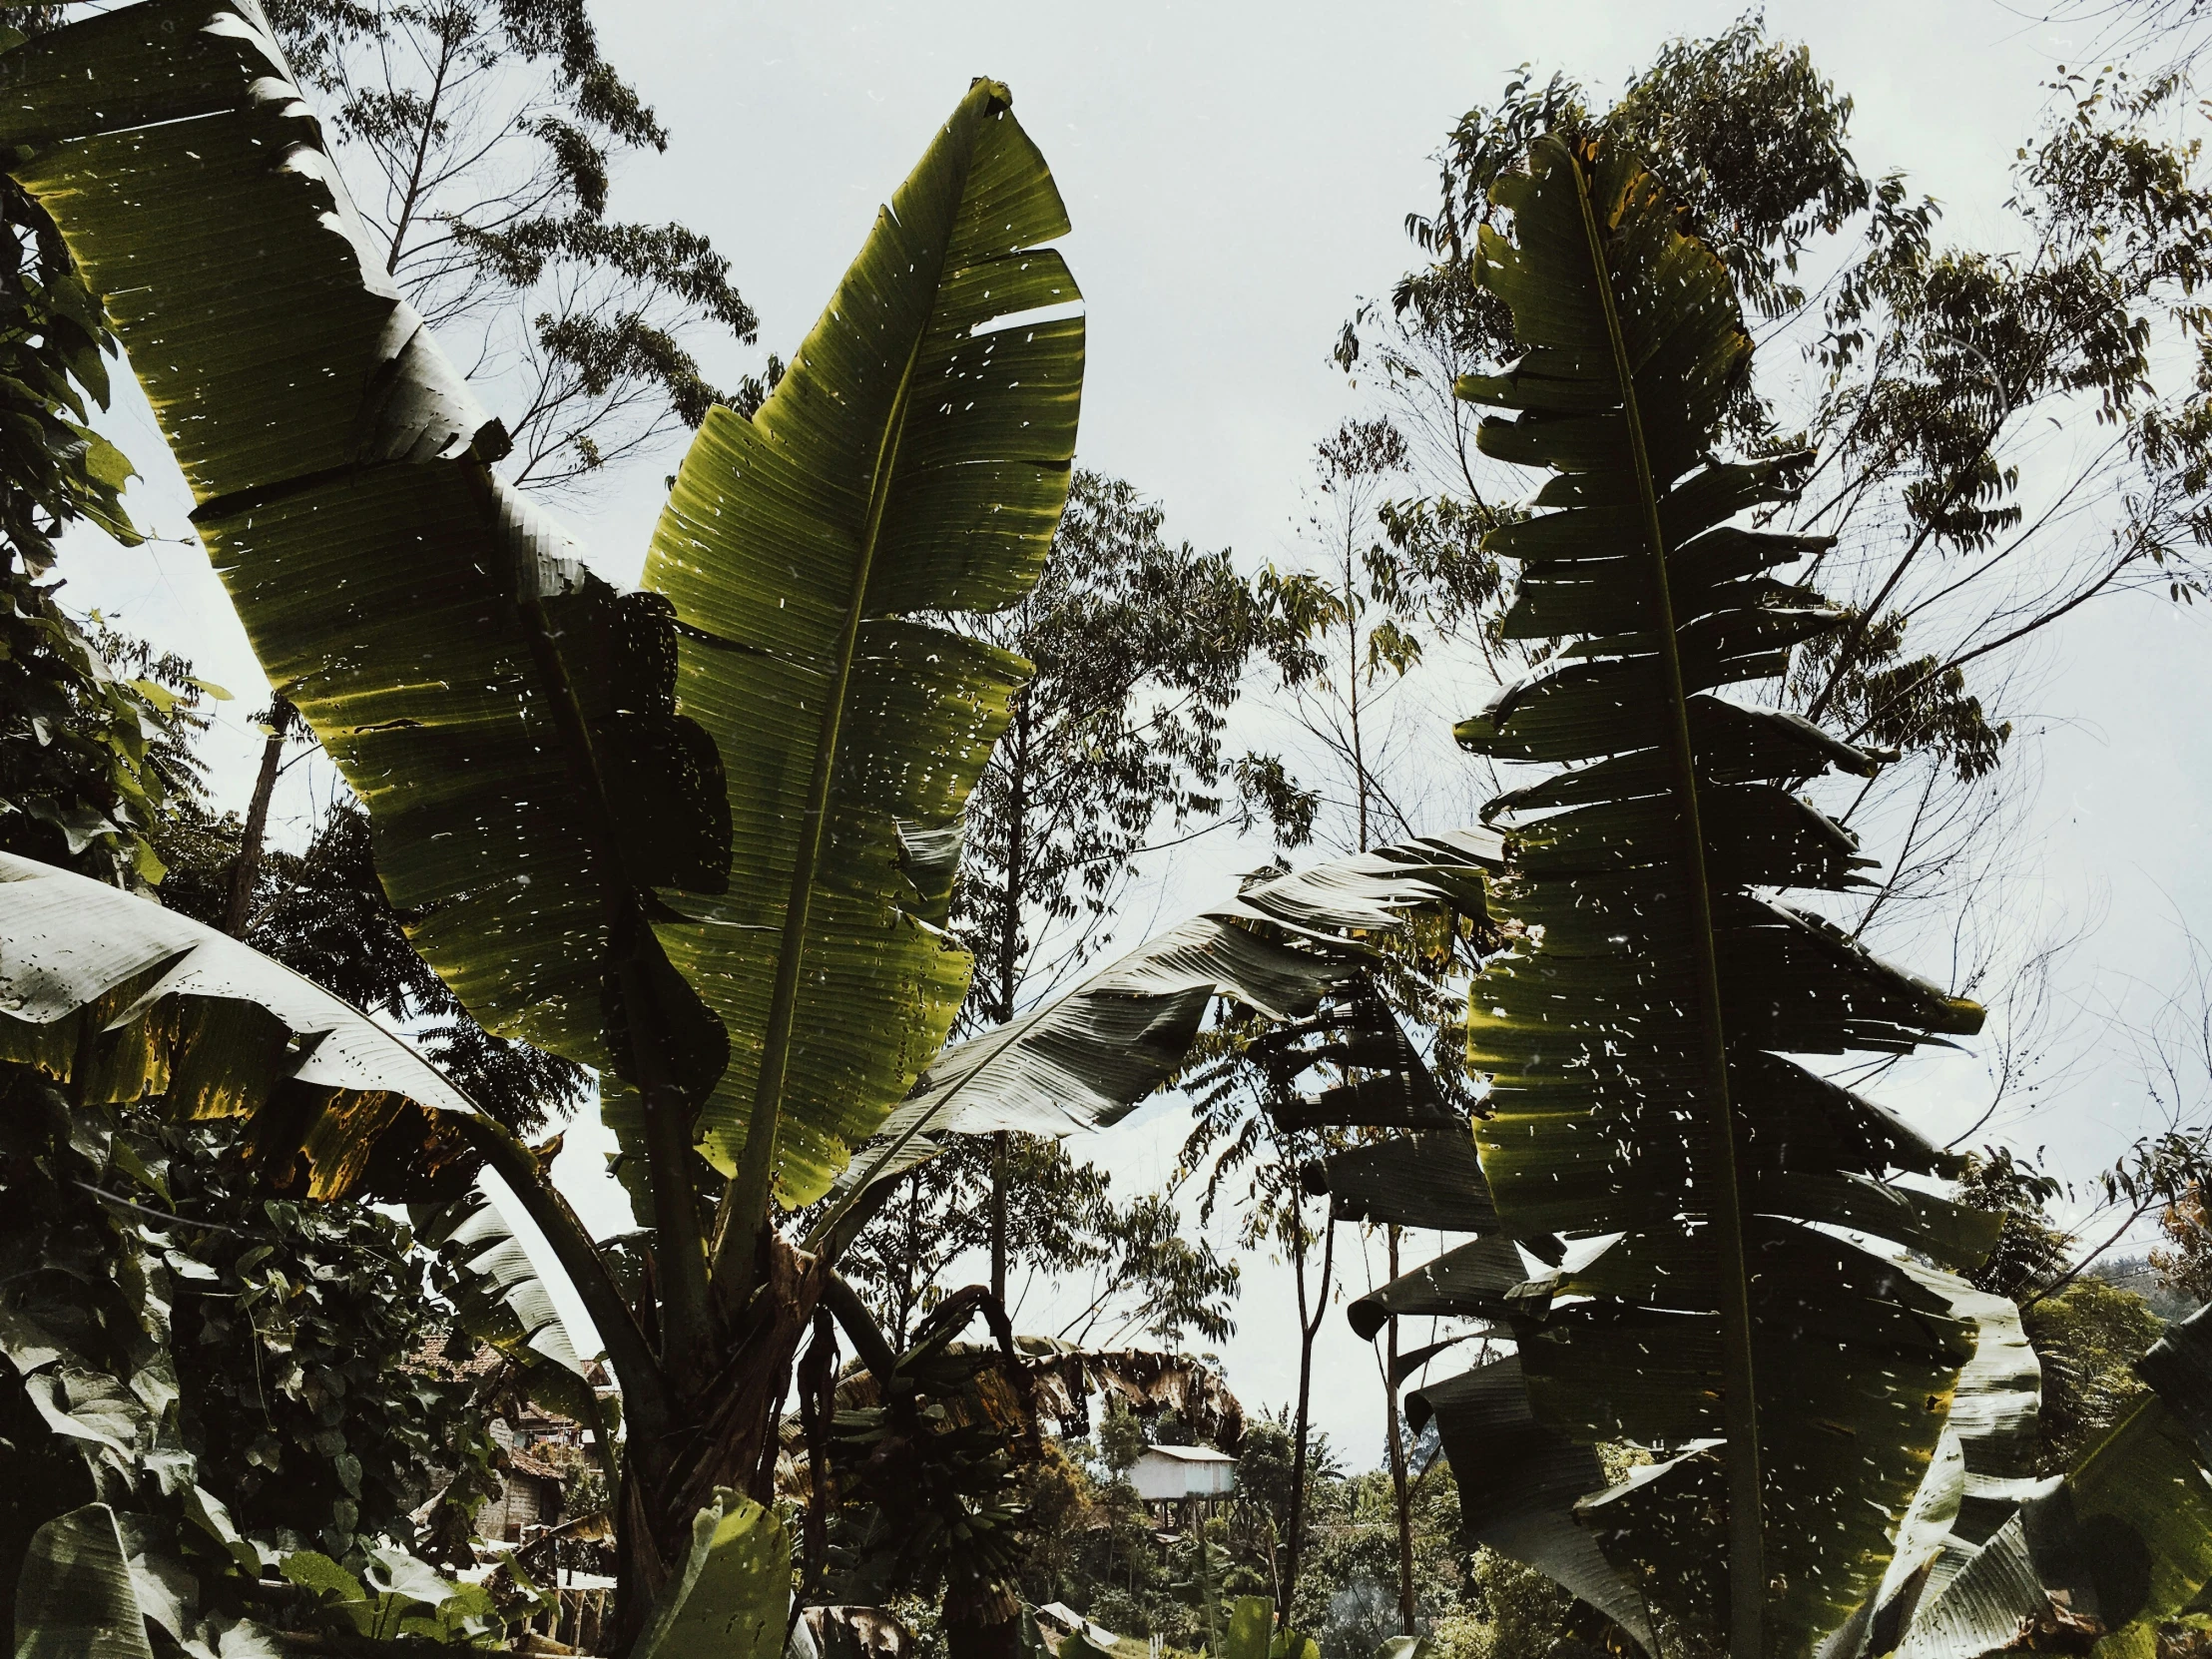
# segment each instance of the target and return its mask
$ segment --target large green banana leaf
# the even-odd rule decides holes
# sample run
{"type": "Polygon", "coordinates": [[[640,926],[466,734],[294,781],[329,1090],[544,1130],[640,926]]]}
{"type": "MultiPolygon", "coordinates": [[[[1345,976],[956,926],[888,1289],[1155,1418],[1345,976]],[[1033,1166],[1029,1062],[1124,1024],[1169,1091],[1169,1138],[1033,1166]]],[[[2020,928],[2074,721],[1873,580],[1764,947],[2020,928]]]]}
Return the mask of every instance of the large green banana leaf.
{"type": "Polygon", "coordinates": [[[29,859],[0,852],[0,1060],[35,1066],[85,1102],[129,1102],[158,1096],[179,1117],[248,1117],[253,1145],[282,1173],[297,1154],[309,1196],[429,1197],[465,1189],[477,1165],[470,1134],[482,1119],[476,1107],[408,1044],[348,1004],[233,938],[120,889],[29,859]]]}
{"type": "Polygon", "coordinates": [[[1105,1127],[1118,1121],[1179,1072],[1210,1004],[1223,997],[1279,1021],[1303,1019],[1324,999],[1359,984],[1375,952],[1369,940],[1404,932],[1417,916],[1482,918],[1484,873],[1503,864],[1503,845],[1490,832],[1471,829],[1393,845],[1259,882],[1174,926],[1025,1014],[940,1054],[838,1185],[853,1196],[939,1152],[943,1136],[1008,1130],[1048,1136],[1105,1127]]]}
{"type": "Polygon", "coordinates": [[[695,1515],[690,1550],[657,1601],[645,1629],[631,1651],[633,1659],[774,1659],[784,1648],[792,1591],[789,1534],[776,1512],[729,1488],[716,1488],[714,1501],[695,1515]]]}
{"type": "MultiPolygon", "coordinates": [[[[1085,335],[1080,316],[1024,317],[1079,297],[1060,255],[1041,246],[1069,229],[1047,165],[1012,115],[1004,86],[976,82],[893,198],[773,394],[751,421],[719,407],[709,415],[681,469],[654,538],[644,583],[673,603],[680,632],[679,700],[713,737],[726,763],[736,850],[726,893],[684,901],[655,923],[667,952],[728,1026],[731,1063],[699,1116],[701,1150],[725,1175],[736,1171],[756,1120],[765,1126],[751,1178],[795,1206],[820,1196],[938,1051],[965,990],[970,960],[942,930],[955,826],[1028,665],[917,617],[1004,607],[1037,579],[1066,495],[1076,427],[1085,335]]],[[[636,1108],[615,1100],[609,1118],[634,1140],[636,1108]]]]}
{"type": "MultiPolygon", "coordinates": [[[[1772,896],[1781,887],[1846,890],[1864,881],[1856,839],[1794,792],[1832,768],[1865,774],[1876,762],[1799,719],[1732,702],[1722,688],[1779,675],[1793,645],[1839,620],[1817,594],[1772,575],[1821,544],[1738,527],[1739,514],[1787,495],[1795,463],[1714,459],[1720,415],[1742,386],[1751,348],[1727,274],[1631,156],[1544,138],[1494,192],[1504,229],[1483,231],[1474,276],[1510,308],[1522,355],[1507,372],[1461,380],[1460,395],[1518,413],[1482,421],[1476,441],[1491,456],[1550,469],[1529,518],[1491,533],[1486,546],[1520,568],[1506,634],[1559,642],[1538,671],[1457,729],[1461,746],[1502,763],[1568,763],[1490,804],[1513,855],[1490,900],[1507,942],[1470,990],[1468,1061],[1490,1081],[1475,1133],[1481,1189],[1382,1198],[1389,1219],[1485,1235],[1353,1309],[1365,1329],[1395,1313],[1454,1313],[1511,1328],[1516,1358],[1424,1392],[1454,1457],[1472,1530],[1552,1574],[1642,1638],[1668,1628],[1745,1653],[1798,1654],[1849,1623],[1880,1592],[1897,1530],[1921,1494],[1981,1328],[1952,1291],[1893,1257],[1902,1245],[1949,1268],[1977,1263],[1994,1239],[1994,1219],[1890,1180],[1894,1172],[1953,1173],[1955,1163],[1892,1115],[1783,1055],[1894,1051],[1979,1028],[1981,1010],[1874,957],[1822,917],[1772,896]],[[1653,1449],[1657,1460],[1607,1489],[1588,1448],[1623,1438],[1653,1449]],[[1505,1239],[1537,1244],[1552,1234],[1579,1241],[1552,1272],[1527,1281],[1505,1239]],[[1474,1477],[1491,1431],[1516,1447],[1504,1469],[1474,1477]],[[1728,1526],[1740,1494],[1759,1497],[1760,1530],[1728,1526]]],[[[1340,1156],[1330,1167],[1358,1214],[1376,1214],[1373,1174],[1340,1156]]]]}
{"type": "MultiPolygon", "coordinates": [[[[653,952],[634,896],[652,887],[719,888],[730,856],[723,784],[712,744],[673,708],[674,647],[664,599],[618,593],[586,570],[567,534],[490,472],[507,443],[395,287],[338,180],[317,128],[254,0],[149,0],[43,36],[7,55],[0,132],[15,177],[51,214],[112,320],[199,503],[194,520],[270,680],[297,706],[372,816],[379,875],[429,961],[485,1025],[596,1066],[623,1052],[602,1030],[610,958],[653,952]]],[[[720,1033],[661,964],[646,960],[687,1080],[701,1090],[721,1065],[720,1033]]]]}

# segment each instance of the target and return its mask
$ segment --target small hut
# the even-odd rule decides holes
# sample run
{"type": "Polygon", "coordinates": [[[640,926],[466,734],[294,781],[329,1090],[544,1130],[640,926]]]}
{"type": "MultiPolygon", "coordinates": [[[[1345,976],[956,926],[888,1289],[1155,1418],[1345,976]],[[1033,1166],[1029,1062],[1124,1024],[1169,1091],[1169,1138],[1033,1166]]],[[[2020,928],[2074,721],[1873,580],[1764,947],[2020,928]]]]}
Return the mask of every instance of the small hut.
{"type": "Polygon", "coordinates": [[[1139,1496],[1163,1528],[1190,1523],[1202,1515],[1210,1515],[1235,1492],[1237,1459],[1226,1452],[1199,1445],[1155,1444],[1147,1447],[1129,1470],[1129,1478],[1139,1496]]]}

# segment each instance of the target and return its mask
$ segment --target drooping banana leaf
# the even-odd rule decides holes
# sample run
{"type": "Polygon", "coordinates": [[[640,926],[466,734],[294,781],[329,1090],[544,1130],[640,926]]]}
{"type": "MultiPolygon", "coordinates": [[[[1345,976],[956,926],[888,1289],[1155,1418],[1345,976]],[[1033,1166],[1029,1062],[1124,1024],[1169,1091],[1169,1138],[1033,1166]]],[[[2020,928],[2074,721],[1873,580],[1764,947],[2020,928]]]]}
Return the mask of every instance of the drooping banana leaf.
{"type": "Polygon", "coordinates": [[[1960,1371],[1937,1450],[1896,1538],[1896,1547],[1877,1594],[1862,1604],[1852,1620],[1821,1644],[1821,1659],[1848,1659],[1892,1652],[1919,1605],[1933,1600],[2035,1489],[2034,1468],[2040,1400],[2040,1365],[2022,1329],[2018,1308],[2008,1299],[1974,1290],[1966,1281],[1926,1269],[1910,1268],[1918,1280],[1948,1299],[1953,1317],[1972,1321],[1978,1334],[1973,1359],[1960,1371]]]}
{"type": "Polygon", "coordinates": [[[1110,1126],[1164,1084],[1182,1067],[1208,1006],[1220,996],[1280,1021],[1310,1015],[1322,998],[1356,983],[1374,954],[1366,938],[1403,931],[1417,915],[1482,917],[1484,872],[1502,863],[1502,844],[1486,830],[1460,830],[1332,861],[1256,884],[1159,935],[1022,1016],[940,1054],[839,1185],[849,1197],[939,1151],[942,1136],[1007,1130],[1046,1135],[1110,1126]]]}
{"type": "Polygon", "coordinates": [[[2154,1391],[2063,1476],[2031,1485],[2023,1498],[1941,1587],[1923,1595],[1896,1649],[1899,1659],[1975,1659],[2000,1650],[2098,1643],[2097,1654],[2152,1653],[2155,1625],[2184,1613],[2212,1583],[2212,1310],[2202,1309],[2168,1331],[2138,1368],[2154,1391]]]}
{"type": "Polygon", "coordinates": [[[508,444],[401,295],[338,180],[319,130],[254,0],[150,0],[45,35],[8,53],[0,132],[14,176],[50,214],[111,318],[199,503],[194,520],[270,681],[296,706],[371,814],[378,872],[425,957],[486,1026],[596,1066],[624,1060],[623,1033],[604,1030],[609,974],[626,961],[649,982],[680,1073],[702,1092],[723,1061],[715,1022],[659,960],[639,912],[651,888],[719,889],[730,860],[726,793],[712,742],[673,708],[674,641],[664,599],[617,592],[585,569],[569,536],[489,470],[508,444]]]}
{"type": "Polygon", "coordinates": [[[477,1166],[469,1136],[481,1114],[407,1043],[323,989],[225,934],[120,889],[25,858],[0,853],[0,1059],[33,1066],[85,1102],[128,1102],[158,1096],[178,1116],[249,1118],[251,1142],[282,1178],[298,1157],[309,1196],[431,1197],[464,1189],[477,1166]]]}
{"type": "MultiPolygon", "coordinates": [[[[710,414],[681,469],[654,538],[644,583],[672,603],[680,632],[678,697],[721,749],[737,847],[726,894],[683,902],[655,922],[663,944],[729,1028],[732,1060],[697,1125],[704,1155],[730,1175],[760,1122],[749,1182],[796,1205],[819,1197],[936,1053],[965,991],[970,960],[943,932],[949,836],[1028,665],[921,618],[1012,604],[1037,578],[1068,489],[1083,364],[1082,318],[1029,315],[1079,298],[1054,241],[1069,225],[1046,163],[1013,117],[1003,85],[977,81],[891,201],[776,390],[751,421],[719,407],[710,414]]],[[[615,1101],[609,1118],[634,1135],[635,1110],[615,1101]]]]}
{"type": "MultiPolygon", "coordinates": [[[[1795,792],[1832,769],[1866,775],[1878,762],[1800,719],[1733,702],[1726,689],[1782,674],[1792,647],[1840,619],[1818,595],[1775,575],[1823,543],[1738,526],[1744,511],[1788,497],[1798,460],[1717,460],[1722,412],[1740,392],[1752,350],[1727,274],[1631,156],[1546,137],[1494,191],[1500,226],[1483,230],[1472,275],[1509,307],[1522,354],[1505,372],[1462,379],[1461,396],[1516,412],[1482,421],[1477,444],[1495,458],[1549,469],[1529,517],[1491,532],[1486,547],[1520,569],[1506,635],[1558,642],[1542,668],[1456,729],[1461,746],[1505,765],[1565,764],[1498,797],[1483,815],[1512,851],[1490,903],[1506,943],[1471,986],[1467,1056],[1489,1087],[1473,1130],[1485,1190],[1400,1194],[1387,1219],[1477,1232],[1477,1240],[1354,1308],[1357,1324],[1414,1311],[1509,1322],[1519,1356],[1468,1381],[1470,1422],[1519,1436],[1527,1478],[1469,1478],[1489,1450],[1472,1427],[1446,1433],[1472,1530],[1557,1577],[1642,1639],[1657,1622],[1748,1656],[1798,1654],[1849,1623],[1882,1586],[1895,1532],[1921,1492],[1980,1327],[1875,1240],[1964,1268],[1993,1243],[1994,1219],[1890,1180],[1894,1173],[1955,1174],[1956,1162],[1891,1114],[1784,1055],[1896,1052],[1979,1028],[1980,1009],[1874,957],[1822,916],[1773,896],[1786,887],[1847,891],[1866,880],[1856,838],[1795,792]],[[1610,1239],[1519,1285],[1506,1239],[1610,1239]],[[1586,1448],[1623,1437],[1655,1449],[1656,1463],[1606,1489],[1586,1448]]],[[[1360,1167],[1345,1165],[1349,1202],[1368,1208],[1360,1167]]]]}
{"type": "Polygon", "coordinates": [[[462,1329],[500,1354],[518,1369],[523,1389],[535,1402],[593,1430],[595,1449],[613,1472],[611,1423],[548,1286],[491,1195],[479,1187],[444,1205],[412,1205],[409,1214],[418,1242],[440,1253],[451,1283],[440,1283],[462,1329]]]}

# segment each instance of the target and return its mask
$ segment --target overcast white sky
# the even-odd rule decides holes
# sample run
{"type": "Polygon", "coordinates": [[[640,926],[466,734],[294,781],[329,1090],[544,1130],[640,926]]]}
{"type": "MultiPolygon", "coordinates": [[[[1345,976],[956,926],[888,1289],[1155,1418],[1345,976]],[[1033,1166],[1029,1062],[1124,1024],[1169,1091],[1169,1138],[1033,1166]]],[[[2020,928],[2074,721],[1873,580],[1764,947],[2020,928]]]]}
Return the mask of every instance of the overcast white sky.
{"type": "MultiPolygon", "coordinates": [[[[1218,4],[803,6],[664,0],[599,8],[607,49],[673,130],[671,152],[622,175],[616,209],[627,218],[681,219],[714,237],[763,319],[762,346],[788,352],[810,324],[882,201],[975,74],[1001,78],[1055,171],[1076,226],[1066,251],[1087,298],[1092,331],[1079,460],[1133,480],[1167,506],[1171,534],[1257,562],[1287,553],[1314,443],[1358,402],[1326,350],[1357,297],[1382,291],[1407,261],[1400,219],[1431,201],[1434,150],[1455,117],[1525,61],[1609,90],[1669,36],[1725,28],[1739,8],[1697,4],[1218,4]]],[[[2043,860],[2052,906],[2104,916],[2068,981],[2075,996],[2116,995],[2128,976],[2171,977],[2184,919],[2212,929],[2202,856],[2206,801],[2204,616],[2134,599],[2084,614],[2042,660],[2036,708],[2043,784],[2022,853],[2043,860]]],[[[1988,0],[1910,3],[1772,4],[1770,27],[1810,43],[1821,66],[1857,99],[1853,149],[1869,175],[1900,167],[1944,203],[1954,236],[2003,247],[2005,170],[2042,107],[2041,81],[2085,49],[2081,31],[2031,23],[1988,0]]],[[[240,696],[225,712],[219,786],[242,799],[256,740],[243,723],[264,687],[201,552],[186,542],[131,555],[82,543],[67,564],[72,597],[192,656],[240,696]]],[[[2019,1132],[2081,1168],[2118,1150],[2144,1121],[2140,1091],[2123,1067],[2092,1065],[2019,1132]]],[[[1296,1376],[1286,1278],[1256,1262],[1225,1361],[1248,1405],[1282,1402],[1296,1376]]],[[[1381,1455],[1381,1410],[1372,1358],[1334,1316],[1324,1335],[1319,1419],[1357,1464],[1381,1455]]],[[[599,499],[571,511],[610,576],[635,576],[669,465],[653,461],[599,499]]],[[[113,429],[148,477],[136,498],[142,523],[183,538],[188,498],[142,410],[120,409],[113,429]]],[[[1181,1132],[1170,1103],[1099,1139],[1091,1149],[1133,1187],[1161,1179],[1181,1132]]],[[[1262,853],[1226,846],[1168,873],[1123,936],[1262,853]]],[[[592,1136],[574,1133],[560,1172],[592,1216],[611,1223],[592,1136]]],[[[311,773],[300,768],[286,811],[299,820],[311,773]]],[[[1453,712],[1470,712],[1488,688],[1469,683],[1453,712]]],[[[1024,1324],[1044,1326],[1042,1292],[1024,1324]]]]}

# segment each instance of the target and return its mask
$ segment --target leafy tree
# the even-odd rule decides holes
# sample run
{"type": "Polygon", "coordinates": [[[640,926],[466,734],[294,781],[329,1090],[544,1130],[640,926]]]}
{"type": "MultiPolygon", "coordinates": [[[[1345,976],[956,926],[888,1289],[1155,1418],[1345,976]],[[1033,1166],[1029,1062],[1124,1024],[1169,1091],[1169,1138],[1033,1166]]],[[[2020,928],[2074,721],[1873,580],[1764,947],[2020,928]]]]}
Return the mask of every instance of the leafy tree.
{"type": "Polygon", "coordinates": [[[521,486],[572,487],[651,449],[677,425],[696,428],[723,394],[703,376],[694,352],[710,337],[753,344],[759,323],[708,239],[680,225],[651,226],[609,219],[615,174],[624,156],[665,151],[670,138],[650,108],[602,55],[586,0],[424,0],[368,5],[355,0],[277,0],[267,12],[302,85],[324,102],[332,153],[366,224],[379,266],[481,381],[510,388],[503,416],[513,447],[510,476],[521,486]]]}
{"type": "Polygon", "coordinates": [[[2045,1476],[2063,1474],[2079,1464],[2090,1450],[2150,1394],[2135,1369],[2166,1328],[2141,1295],[2086,1276],[2022,1308],[2022,1326],[2041,1364],[2042,1385],[2037,1472],[2045,1476]]]}
{"type": "MultiPolygon", "coordinates": [[[[1265,812],[1285,845],[1305,840],[1313,810],[1273,756],[1224,757],[1221,734],[1249,660],[1270,636],[1269,613],[1224,553],[1204,554],[1162,539],[1163,512],[1124,481],[1077,469],[1039,581],[1014,605],[964,622],[966,632],[1034,664],[1032,676],[1011,696],[1008,726],[971,795],[950,920],[978,961],[962,1013],[964,1027],[1011,1020],[1022,1004],[1050,995],[1111,942],[1110,918],[1135,860],[1158,831],[1183,840],[1226,824],[1224,786],[1236,784],[1246,824],[1265,812]]],[[[1006,1213],[1015,1155],[999,1131],[986,1209],[992,1290],[1004,1302],[1011,1243],[1006,1213]]]]}
{"type": "Polygon", "coordinates": [[[1119,1348],[1133,1341],[1175,1348],[1191,1333],[1209,1342],[1223,1341],[1233,1330],[1228,1308],[1239,1280],[1235,1263],[1219,1261],[1210,1244],[1184,1240],[1173,1204],[1158,1194],[1116,1203],[1106,1173],[1072,1158],[1061,1141],[1016,1135],[1002,1159],[988,1139],[957,1138],[945,1153],[913,1169],[844,1255],[842,1272],[865,1297],[896,1348],[905,1346],[918,1318],[946,1293],[945,1274],[962,1256],[989,1249],[995,1224],[990,1196],[1003,1180],[1006,1257],[1011,1264],[1065,1288],[1088,1283],[1095,1293],[1062,1330],[1047,1334],[1085,1346],[1119,1348]]]}
{"type": "Polygon", "coordinates": [[[1376,681],[1383,677],[1385,690],[1421,660],[1421,640],[1414,630],[1425,594],[1420,577],[1382,535],[1377,515],[1387,480],[1406,465],[1406,448],[1397,430],[1387,420],[1348,421],[1316,450],[1320,506],[1309,521],[1321,568],[1289,574],[1271,567],[1261,576],[1260,593],[1280,619],[1272,653],[1306,730],[1320,742],[1342,780],[1327,803],[1343,826],[1333,839],[1356,850],[1410,832],[1411,815],[1390,796],[1380,761],[1383,735],[1375,728],[1376,681]]]}
{"type": "Polygon", "coordinates": [[[1122,1477],[1141,1457],[1149,1442],[1141,1419],[1117,1398],[1110,1400],[1098,1430],[1099,1455],[1106,1467],[1117,1477],[1122,1477]]]}
{"type": "Polygon", "coordinates": [[[1916,903],[1969,905],[1985,864],[2002,871],[1998,769],[2010,743],[2008,676],[2024,642],[2117,592],[2193,595],[2203,531],[2205,394],[2198,380],[2206,200],[2202,153],[2176,130],[2176,80],[2069,76],[2054,86],[2051,121],[2020,153],[2012,202],[2023,237],[2003,255],[1947,244],[1938,212],[1901,177],[1867,178],[1850,152],[1851,105],[1806,54],[1752,18],[1710,39],[1671,42],[1609,109],[1568,78],[1517,72],[1498,99],[1470,109],[1446,139],[1435,204],[1407,217],[1420,262],[1346,326],[1337,356],[1377,390],[1406,440],[1415,492],[1384,511],[1410,563],[1447,572],[1467,611],[1460,627],[1508,681],[1529,666],[1530,641],[1507,634],[1504,572],[1481,540],[1501,524],[1517,486],[1476,448],[1474,413],[1450,394],[1457,377],[1512,355],[1505,311],[1478,281],[1474,248],[1484,227],[1503,224],[1490,188],[1547,131],[1615,142],[1641,156],[1731,274],[1777,343],[1803,364],[1734,386],[1719,429],[1750,454],[1806,445],[1816,452],[1799,494],[1771,510],[1770,527],[1837,540],[1813,567],[1848,614],[1844,627],[1802,643],[1788,675],[1760,694],[1772,704],[1840,722],[1846,737],[1903,752],[1839,817],[1898,836],[1885,881],[1855,901],[1858,925],[1906,925],[1916,903]],[[1815,288],[1799,278],[1809,260],[1837,274],[1815,288]]]}
{"type": "Polygon", "coordinates": [[[1198,1069],[1192,1079],[1194,1122],[1178,1160],[1183,1169],[1206,1172],[1199,1217],[1208,1223],[1225,1193],[1237,1207],[1240,1247],[1266,1250],[1290,1267],[1299,1343],[1298,1385],[1290,1421],[1290,1465],[1286,1487],[1270,1479],[1263,1488],[1273,1534],[1283,1542],[1276,1574],[1280,1604],[1295,1613],[1310,1531],[1309,1508],[1314,1480],[1327,1452],[1313,1434],[1312,1397],[1315,1347],[1336,1291],[1336,1232],[1325,1215],[1317,1226],[1303,1178],[1305,1163],[1344,1139],[1341,1135],[1288,1125],[1271,1109],[1287,1092],[1274,1071],[1258,1062],[1251,1052],[1260,1021],[1227,1022],[1206,1046],[1216,1057],[1198,1069]]]}
{"type": "MultiPolygon", "coordinates": [[[[1107,922],[1133,862],[1158,831],[1179,837],[1221,825],[1230,790],[1268,772],[1269,757],[1226,757],[1222,732],[1250,660],[1274,639],[1267,607],[1222,553],[1204,553],[1162,539],[1163,512],[1127,482],[1078,469],[1042,575],[1018,603],[965,622],[966,632],[1032,661],[1035,672],[1012,698],[1006,737],[993,751],[970,799],[952,917],[977,958],[966,1010],[970,1023],[1010,1020],[1023,1002],[1052,993],[1112,940],[1107,922]]],[[[1311,820],[1302,797],[1244,797],[1244,823],[1265,816],[1284,845],[1302,844],[1311,820]]]]}

